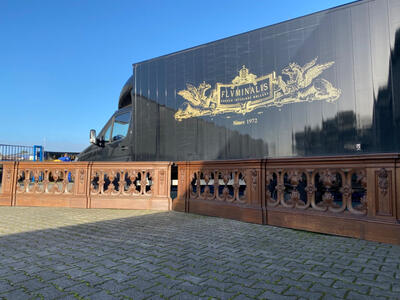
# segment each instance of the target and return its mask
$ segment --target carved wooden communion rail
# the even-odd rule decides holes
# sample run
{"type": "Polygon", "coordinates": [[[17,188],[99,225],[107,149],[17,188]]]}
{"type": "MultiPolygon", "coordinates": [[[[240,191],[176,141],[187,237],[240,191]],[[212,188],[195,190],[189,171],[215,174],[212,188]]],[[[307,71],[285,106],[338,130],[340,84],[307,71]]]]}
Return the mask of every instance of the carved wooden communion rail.
{"type": "Polygon", "coordinates": [[[171,162],[148,162],[144,163],[130,162],[106,163],[78,162],[66,163],[4,162],[3,168],[2,192],[0,194],[0,205],[25,206],[56,206],[90,208],[122,208],[167,210],[171,209],[170,188],[170,175],[171,162]]]}
{"type": "Polygon", "coordinates": [[[372,155],[332,157],[297,158],[258,160],[191,162],[178,162],[179,187],[177,199],[174,200],[173,207],[176,210],[229,218],[256,223],[273,225],[333,234],[356,237],[371,240],[400,244],[400,160],[398,154],[387,154],[383,155],[372,155]]]}
{"type": "Polygon", "coordinates": [[[398,154],[356,156],[224,161],[178,162],[178,195],[171,205],[170,191],[171,179],[171,162],[165,162],[85,162],[63,163],[3,162],[2,183],[0,193],[0,205],[25,206],[55,206],[93,208],[118,208],[167,210],[172,208],[176,210],[235,219],[244,221],[354,237],[377,241],[400,244],[400,158],[398,154]]]}

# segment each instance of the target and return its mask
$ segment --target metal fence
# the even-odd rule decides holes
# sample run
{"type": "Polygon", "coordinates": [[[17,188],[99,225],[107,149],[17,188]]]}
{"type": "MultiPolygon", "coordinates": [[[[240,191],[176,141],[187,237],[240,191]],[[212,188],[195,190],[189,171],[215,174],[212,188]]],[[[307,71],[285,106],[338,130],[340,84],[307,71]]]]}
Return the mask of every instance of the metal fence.
{"type": "Polygon", "coordinates": [[[0,161],[22,161],[26,160],[37,161],[43,161],[43,156],[44,152],[43,150],[43,146],[33,145],[35,146],[28,146],[12,145],[0,144],[0,161]]]}
{"type": "Polygon", "coordinates": [[[0,164],[0,195],[2,192],[2,179],[3,175],[2,177],[3,173],[3,166],[4,165],[0,164]]]}

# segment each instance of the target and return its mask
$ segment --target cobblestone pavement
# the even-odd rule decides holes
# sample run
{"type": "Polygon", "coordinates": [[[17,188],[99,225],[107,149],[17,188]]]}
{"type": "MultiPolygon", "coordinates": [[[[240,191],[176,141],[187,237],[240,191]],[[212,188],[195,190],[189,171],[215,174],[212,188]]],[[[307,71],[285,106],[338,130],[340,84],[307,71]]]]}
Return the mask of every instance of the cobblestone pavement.
{"type": "Polygon", "coordinates": [[[158,299],[162,298],[183,299],[332,299],[400,299],[400,247],[391,245],[246,223],[223,219],[173,212],[154,213],[149,211],[115,210],[94,210],[59,208],[0,207],[0,298],[11,299],[130,299],[158,299]]]}

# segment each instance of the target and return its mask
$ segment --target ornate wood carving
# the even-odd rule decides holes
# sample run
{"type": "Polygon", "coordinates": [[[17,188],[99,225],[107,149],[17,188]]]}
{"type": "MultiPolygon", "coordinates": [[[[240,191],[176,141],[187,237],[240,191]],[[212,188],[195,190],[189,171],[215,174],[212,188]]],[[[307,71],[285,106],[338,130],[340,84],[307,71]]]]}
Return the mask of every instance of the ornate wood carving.
{"type": "Polygon", "coordinates": [[[384,168],[380,168],[376,175],[377,179],[377,188],[378,192],[375,201],[375,205],[376,215],[387,217],[395,217],[393,209],[394,204],[392,202],[392,194],[390,193],[391,187],[392,176],[393,172],[392,171],[388,171],[384,168]]]}
{"type": "Polygon", "coordinates": [[[323,169],[300,169],[296,168],[292,169],[278,169],[266,171],[266,199],[268,207],[274,207],[281,206],[287,208],[294,208],[302,210],[313,209],[321,212],[326,211],[337,213],[343,213],[347,211],[353,214],[360,215],[365,215],[367,211],[366,196],[366,187],[365,170],[357,170],[357,180],[362,186],[365,191],[360,200],[360,204],[354,209],[352,201],[353,190],[351,184],[351,180],[352,176],[356,171],[351,169],[321,168],[323,169]],[[279,196],[277,200],[273,199],[270,189],[270,185],[274,179],[276,175],[277,183],[273,191],[279,196]],[[300,183],[304,183],[302,189],[306,195],[306,200],[301,200],[300,183]],[[319,177],[319,181],[322,185],[322,190],[317,189],[316,178],[317,174],[319,177]],[[321,200],[318,204],[316,196],[319,192],[321,200]],[[339,191],[338,200],[336,200],[334,193],[338,193],[339,191]]]}
{"type": "Polygon", "coordinates": [[[387,194],[389,185],[388,177],[388,173],[386,169],[385,168],[381,168],[378,173],[378,185],[380,193],[384,196],[387,194]]]}

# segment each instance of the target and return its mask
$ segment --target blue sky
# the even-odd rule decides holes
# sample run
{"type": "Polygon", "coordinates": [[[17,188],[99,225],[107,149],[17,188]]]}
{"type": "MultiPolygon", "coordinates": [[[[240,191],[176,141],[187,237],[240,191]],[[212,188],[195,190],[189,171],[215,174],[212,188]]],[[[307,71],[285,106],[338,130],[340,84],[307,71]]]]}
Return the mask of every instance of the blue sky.
{"type": "Polygon", "coordinates": [[[244,32],[350,2],[341,0],[282,0],[278,1],[266,0],[187,1],[175,0],[114,0],[106,1],[72,0],[44,1],[0,0],[0,116],[2,120],[0,128],[0,144],[44,145],[46,150],[59,151],[80,151],[89,145],[88,137],[91,127],[99,131],[115,110],[121,88],[132,72],[132,63],[148,59],[244,32]]]}

